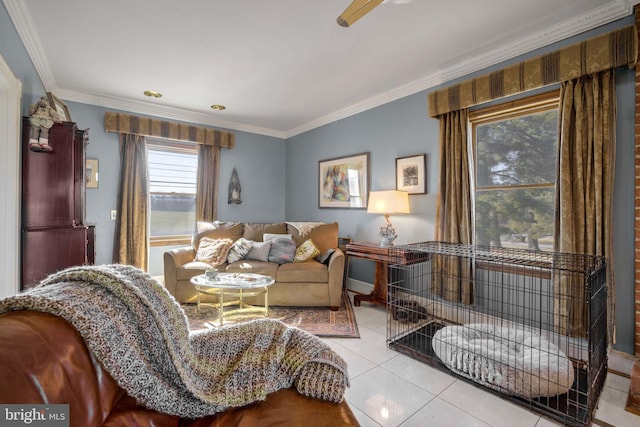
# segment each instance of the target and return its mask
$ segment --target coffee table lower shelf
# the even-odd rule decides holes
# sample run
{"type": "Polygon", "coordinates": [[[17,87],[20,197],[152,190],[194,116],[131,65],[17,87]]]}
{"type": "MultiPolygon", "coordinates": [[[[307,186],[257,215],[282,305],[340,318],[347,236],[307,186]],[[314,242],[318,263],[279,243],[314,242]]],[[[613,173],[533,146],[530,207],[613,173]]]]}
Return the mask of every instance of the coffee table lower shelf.
{"type": "Polygon", "coordinates": [[[204,304],[210,305],[218,309],[218,317],[214,320],[222,326],[226,317],[250,313],[261,313],[267,318],[269,313],[268,296],[268,289],[275,281],[271,277],[263,275],[244,273],[240,274],[234,273],[220,273],[215,279],[211,279],[204,275],[199,275],[192,278],[191,283],[195,286],[197,297],[197,311],[200,315],[200,307],[204,304]],[[264,306],[254,305],[246,303],[244,297],[260,296],[258,295],[264,295],[264,306]],[[218,296],[218,303],[202,302],[200,298],[204,295],[218,296]],[[236,306],[238,307],[231,310],[225,311],[224,307],[236,306]],[[225,296],[231,296],[232,300],[225,300],[225,296]]]}

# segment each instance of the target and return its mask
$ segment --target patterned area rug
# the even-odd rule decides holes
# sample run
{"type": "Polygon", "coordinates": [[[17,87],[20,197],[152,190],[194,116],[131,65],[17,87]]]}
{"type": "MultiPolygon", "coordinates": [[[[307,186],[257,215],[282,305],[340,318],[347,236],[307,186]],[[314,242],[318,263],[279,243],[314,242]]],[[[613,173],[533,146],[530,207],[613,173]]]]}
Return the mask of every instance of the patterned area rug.
{"type": "MultiPolygon", "coordinates": [[[[285,307],[275,306],[269,307],[269,317],[280,320],[289,326],[294,326],[320,337],[359,338],[359,333],[352,305],[348,294],[344,291],[340,310],[332,311],[327,307],[285,307]]],[[[212,305],[201,305],[201,314],[197,314],[196,304],[181,304],[189,320],[189,326],[191,330],[210,329],[220,328],[218,321],[218,308],[212,305]]],[[[247,313],[240,315],[235,315],[229,318],[225,317],[224,321],[225,325],[253,319],[263,315],[252,313],[247,313]]]]}

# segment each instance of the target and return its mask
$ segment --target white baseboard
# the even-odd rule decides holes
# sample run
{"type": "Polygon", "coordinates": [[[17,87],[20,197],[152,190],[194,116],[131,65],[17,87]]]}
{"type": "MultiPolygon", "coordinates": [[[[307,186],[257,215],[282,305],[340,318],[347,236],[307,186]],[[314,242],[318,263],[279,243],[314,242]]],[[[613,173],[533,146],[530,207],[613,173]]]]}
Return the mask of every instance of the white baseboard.
{"type": "Polygon", "coordinates": [[[348,278],[347,283],[347,289],[359,293],[366,294],[370,294],[373,290],[373,284],[355,279],[348,278]]]}

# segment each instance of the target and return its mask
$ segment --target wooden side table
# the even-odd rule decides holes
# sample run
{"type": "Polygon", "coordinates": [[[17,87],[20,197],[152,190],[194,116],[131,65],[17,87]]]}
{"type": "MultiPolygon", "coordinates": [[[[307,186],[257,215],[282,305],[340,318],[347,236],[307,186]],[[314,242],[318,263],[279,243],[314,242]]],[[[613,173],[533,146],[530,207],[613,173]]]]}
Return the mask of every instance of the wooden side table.
{"type": "Polygon", "coordinates": [[[374,288],[371,294],[367,295],[354,295],[354,306],[360,306],[361,301],[366,301],[372,303],[386,306],[387,302],[388,270],[389,264],[396,264],[407,265],[427,261],[428,259],[428,254],[415,252],[394,247],[383,247],[376,243],[368,242],[349,243],[346,247],[346,263],[349,264],[349,257],[353,257],[372,260],[376,262],[374,284],[374,288]]]}

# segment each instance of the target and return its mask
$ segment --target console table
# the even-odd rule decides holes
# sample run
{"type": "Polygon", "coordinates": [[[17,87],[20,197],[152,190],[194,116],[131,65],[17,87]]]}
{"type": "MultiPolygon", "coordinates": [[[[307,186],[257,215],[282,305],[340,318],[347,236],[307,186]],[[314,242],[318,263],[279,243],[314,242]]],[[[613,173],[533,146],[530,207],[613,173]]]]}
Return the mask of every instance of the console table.
{"type": "Polygon", "coordinates": [[[387,302],[388,268],[389,264],[396,264],[407,265],[428,261],[428,254],[410,251],[391,246],[389,247],[381,246],[377,243],[369,242],[359,242],[346,245],[346,262],[348,267],[350,257],[372,260],[376,262],[374,284],[374,288],[371,294],[367,295],[354,295],[354,306],[360,306],[361,301],[366,301],[372,303],[386,306],[387,302]]]}

